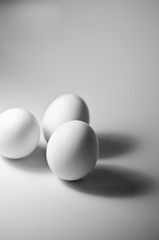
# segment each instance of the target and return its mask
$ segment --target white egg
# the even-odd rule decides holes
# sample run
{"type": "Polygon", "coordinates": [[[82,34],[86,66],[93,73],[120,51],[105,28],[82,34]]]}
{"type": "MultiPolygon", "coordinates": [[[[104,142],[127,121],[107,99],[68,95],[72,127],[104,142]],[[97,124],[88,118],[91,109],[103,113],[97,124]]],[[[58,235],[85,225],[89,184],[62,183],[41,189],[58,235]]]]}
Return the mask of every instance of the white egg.
{"type": "Polygon", "coordinates": [[[55,99],[50,105],[47,109],[44,115],[43,120],[43,132],[46,139],[48,141],[51,135],[56,128],[65,122],[73,120],[80,120],[89,123],[89,113],[88,108],[86,104],[83,99],[78,96],[70,94],[65,94],[55,99]]]}
{"type": "Polygon", "coordinates": [[[0,114],[0,154],[6,157],[11,158],[21,158],[26,156],[30,154],[36,147],[39,141],[40,133],[40,128],[38,123],[35,117],[29,112],[20,108],[13,108],[5,111],[0,114]]]}
{"type": "Polygon", "coordinates": [[[47,160],[51,170],[60,178],[65,180],[69,180],[71,181],[80,179],[84,177],[92,170],[96,163],[98,157],[99,149],[99,145],[98,140],[94,131],[89,125],[84,122],[75,120],[74,121],[70,121],[63,124],[55,130],[49,140],[47,147],[47,160]]]}

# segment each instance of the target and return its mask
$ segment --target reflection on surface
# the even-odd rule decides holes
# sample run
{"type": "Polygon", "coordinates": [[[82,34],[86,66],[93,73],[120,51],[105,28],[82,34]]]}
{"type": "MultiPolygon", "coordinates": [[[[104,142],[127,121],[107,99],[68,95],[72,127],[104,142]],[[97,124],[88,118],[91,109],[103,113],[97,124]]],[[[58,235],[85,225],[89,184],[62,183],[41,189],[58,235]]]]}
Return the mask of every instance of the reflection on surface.
{"type": "Polygon", "coordinates": [[[25,171],[28,171],[36,173],[47,173],[50,171],[47,163],[46,156],[46,148],[45,146],[41,144],[35,149],[33,153],[24,158],[18,159],[11,159],[3,157],[6,162],[16,168],[18,168],[25,171]]]}
{"type": "Polygon", "coordinates": [[[104,133],[102,134],[97,134],[99,142],[99,158],[111,158],[126,154],[131,152],[137,149],[138,148],[138,144],[137,140],[129,136],[125,135],[117,134],[104,133]]]}
{"type": "Polygon", "coordinates": [[[116,167],[108,167],[101,165],[102,166],[97,166],[86,178],[77,181],[71,182],[62,181],[63,183],[72,188],[81,192],[82,192],[99,196],[112,197],[129,197],[141,195],[144,195],[150,192],[154,187],[154,182],[146,176],[141,173],[132,170],[124,169],[116,167]]]}

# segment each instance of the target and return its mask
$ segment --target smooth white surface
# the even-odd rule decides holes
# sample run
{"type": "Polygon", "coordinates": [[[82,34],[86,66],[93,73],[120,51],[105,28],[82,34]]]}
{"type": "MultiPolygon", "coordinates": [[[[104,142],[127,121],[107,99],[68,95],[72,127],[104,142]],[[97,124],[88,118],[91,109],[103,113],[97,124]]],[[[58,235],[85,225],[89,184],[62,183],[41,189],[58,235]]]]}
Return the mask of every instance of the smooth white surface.
{"type": "Polygon", "coordinates": [[[69,180],[71,181],[78,180],[88,175],[93,169],[97,161],[99,153],[99,145],[98,140],[96,134],[92,128],[86,123],[82,121],[73,120],[73,121],[66,122],[58,127],[51,136],[47,145],[46,155],[48,163],[50,167],[54,174],[55,174],[60,178],[64,180],[69,180]]]}
{"type": "Polygon", "coordinates": [[[83,121],[87,123],[89,123],[89,111],[87,106],[85,102],[81,97],[71,94],[65,94],[61,96],[60,96],[53,100],[46,110],[43,118],[43,122],[42,125],[44,137],[45,137],[47,141],[48,141],[51,135],[55,130],[58,127],[62,124],[68,121],[74,120],[78,120],[83,121]]]}
{"type": "Polygon", "coordinates": [[[159,179],[159,93],[159,70],[158,66],[159,58],[159,30],[158,26],[159,18],[159,10],[158,1],[93,1],[67,1],[49,1],[41,2],[35,1],[23,4],[15,1],[0,4],[0,110],[15,106],[21,107],[31,111],[41,120],[47,106],[56,96],[67,92],[78,94],[87,102],[90,110],[91,124],[100,138],[100,158],[96,166],[94,173],[77,185],[69,185],[57,179],[48,168],[45,157],[45,144],[41,143],[37,150],[29,157],[20,161],[7,161],[0,158],[0,239],[7,240],[44,240],[60,239],[77,240],[85,239],[116,240],[159,240],[159,193],[158,189],[159,179]]]}
{"type": "Polygon", "coordinates": [[[25,157],[34,151],[37,146],[39,142],[40,134],[40,128],[38,122],[32,113],[20,108],[13,108],[3,111],[0,115],[0,154],[6,157],[15,159],[25,157]]]}

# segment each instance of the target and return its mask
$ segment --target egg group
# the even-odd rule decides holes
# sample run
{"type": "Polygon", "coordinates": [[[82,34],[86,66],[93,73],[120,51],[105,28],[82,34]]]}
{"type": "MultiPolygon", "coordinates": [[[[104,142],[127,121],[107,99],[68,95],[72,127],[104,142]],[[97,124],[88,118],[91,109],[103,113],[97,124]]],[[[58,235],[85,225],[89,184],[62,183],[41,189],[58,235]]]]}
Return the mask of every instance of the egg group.
{"type": "Polygon", "coordinates": [[[73,120],[75,121],[70,121],[63,124],[56,129],[50,138],[47,147],[47,160],[51,170],[60,178],[64,180],[68,180],[71,181],[80,179],[84,177],[92,170],[96,163],[98,157],[99,147],[98,140],[94,131],[87,123],[77,120],[73,120]]]}
{"type": "Polygon", "coordinates": [[[48,141],[50,137],[56,128],[65,122],[73,120],[80,120],[89,123],[89,111],[87,106],[84,100],[80,97],[76,95],[70,94],[65,94],[61,96],[60,96],[53,101],[49,106],[44,114],[42,126],[45,139],[48,141]]]}
{"type": "Polygon", "coordinates": [[[28,155],[36,148],[39,141],[40,133],[40,128],[38,122],[32,113],[20,108],[13,108],[5,111],[0,114],[0,154],[6,157],[15,159],[16,158],[20,158],[24,157],[28,155]]]}
{"type": "MultiPolygon", "coordinates": [[[[45,112],[42,123],[43,134],[47,142],[46,157],[48,164],[53,173],[63,180],[74,181],[84,177],[95,167],[99,152],[99,143],[95,132],[89,124],[89,111],[86,103],[81,97],[71,94],[65,94],[55,99],[48,107],[45,112]]],[[[16,159],[25,157],[35,150],[39,142],[40,134],[40,128],[37,120],[32,113],[20,108],[13,108],[5,111],[0,114],[0,154],[7,158],[16,159]]]]}

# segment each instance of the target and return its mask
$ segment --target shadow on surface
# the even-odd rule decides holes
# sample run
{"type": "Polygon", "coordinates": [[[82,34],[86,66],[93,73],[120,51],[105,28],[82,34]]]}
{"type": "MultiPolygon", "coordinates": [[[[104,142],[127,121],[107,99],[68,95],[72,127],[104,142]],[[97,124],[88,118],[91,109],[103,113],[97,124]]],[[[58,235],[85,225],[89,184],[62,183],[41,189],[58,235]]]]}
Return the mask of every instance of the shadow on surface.
{"type": "Polygon", "coordinates": [[[3,157],[8,163],[9,164],[17,168],[19,168],[26,171],[35,172],[48,172],[50,171],[47,163],[46,156],[46,147],[40,144],[41,145],[38,145],[36,149],[31,154],[26,157],[18,159],[12,159],[3,157]]]}
{"type": "Polygon", "coordinates": [[[138,146],[138,144],[137,140],[131,137],[125,135],[117,134],[111,134],[107,133],[109,134],[97,134],[97,135],[99,142],[99,159],[107,158],[111,158],[125,154],[135,150],[138,146]]]}
{"type": "Polygon", "coordinates": [[[140,173],[139,173],[125,169],[113,167],[110,167],[98,166],[85,178],[84,179],[72,182],[62,180],[63,183],[72,188],[81,192],[82,192],[99,196],[116,197],[129,197],[141,195],[144,195],[152,191],[155,185],[153,181],[147,177],[140,173]]]}

